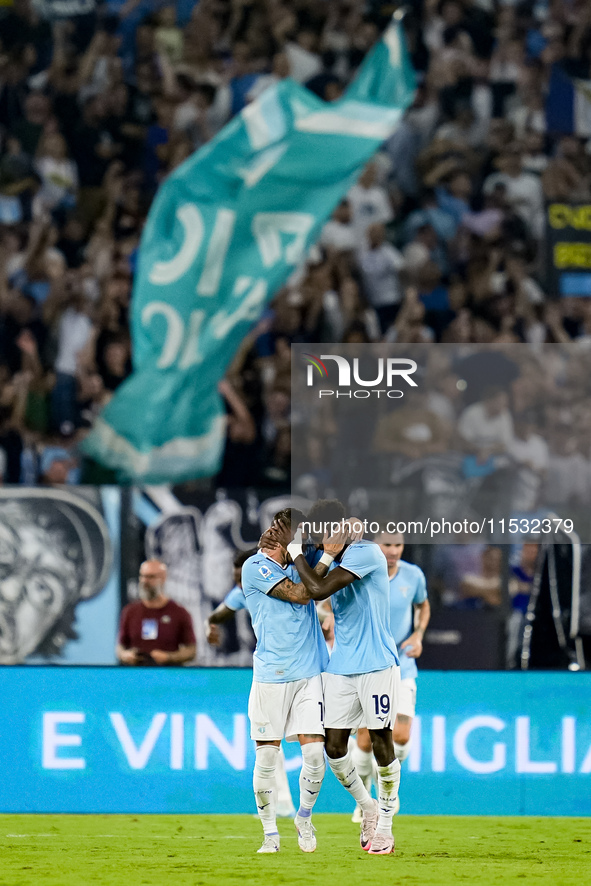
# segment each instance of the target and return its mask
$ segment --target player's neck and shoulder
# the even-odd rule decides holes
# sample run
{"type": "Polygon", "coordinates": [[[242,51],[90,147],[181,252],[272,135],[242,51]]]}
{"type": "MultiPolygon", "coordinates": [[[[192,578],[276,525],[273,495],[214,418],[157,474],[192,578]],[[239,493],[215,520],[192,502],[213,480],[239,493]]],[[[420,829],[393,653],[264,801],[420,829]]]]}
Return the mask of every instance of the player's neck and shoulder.
{"type": "MultiPolygon", "coordinates": [[[[346,546],[341,554],[334,562],[334,566],[341,566],[357,577],[353,585],[357,587],[356,581],[365,584],[372,584],[379,578],[380,582],[387,577],[387,561],[380,547],[373,540],[364,538],[352,542],[346,546]]],[[[344,592],[348,588],[343,588],[344,592]]]]}
{"type": "Polygon", "coordinates": [[[377,543],[371,539],[363,538],[347,544],[338,559],[343,559],[349,550],[354,555],[372,558],[380,562],[385,561],[385,557],[377,543]]]}
{"type": "Polygon", "coordinates": [[[257,564],[260,562],[265,562],[269,561],[279,566],[280,566],[279,562],[262,550],[258,549],[255,553],[250,556],[244,563],[242,569],[248,565],[257,564]]]}
{"type": "Polygon", "coordinates": [[[398,561],[398,569],[394,575],[390,576],[390,582],[392,583],[401,578],[411,579],[418,579],[423,576],[422,570],[416,565],[402,559],[398,561]]]}
{"type": "Polygon", "coordinates": [[[242,567],[243,586],[244,584],[244,577],[254,570],[260,569],[261,566],[275,567],[275,568],[285,572],[287,567],[261,550],[259,550],[246,560],[242,567]]]}

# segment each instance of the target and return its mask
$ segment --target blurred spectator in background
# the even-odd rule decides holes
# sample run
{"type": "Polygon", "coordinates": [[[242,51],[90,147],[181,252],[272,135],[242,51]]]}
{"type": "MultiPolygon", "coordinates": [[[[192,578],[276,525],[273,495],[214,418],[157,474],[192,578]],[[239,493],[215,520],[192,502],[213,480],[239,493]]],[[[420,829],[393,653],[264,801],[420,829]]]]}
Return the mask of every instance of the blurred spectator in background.
{"type": "Polygon", "coordinates": [[[479,573],[467,573],[463,576],[460,587],[460,592],[465,604],[482,605],[489,607],[499,606],[502,602],[501,579],[502,551],[500,547],[488,545],[482,553],[481,562],[481,568],[479,573]]]}
{"type": "Polygon", "coordinates": [[[517,509],[526,512],[533,512],[538,504],[539,491],[545,478],[549,463],[549,455],[548,446],[542,435],[537,432],[539,425],[536,415],[530,412],[517,415],[514,422],[514,437],[509,447],[508,452],[519,468],[517,481],[519,486],[517,509]]]}
{"type": "Polygon", "coordinates": [[[130,603],[122,610],[115,656],[124,665],[163,665],[182,664],[194,660],[196,652],[196,641],[190,613],[165,595],[166,565],[158,560],[148,560],[141,564],[139,575],[139,586],[140,600],[130,603]]]}
{"type": "Polygon", "coordinates": [[[428,393],[416,389],[404,398],[405,404],[398,409],[388,413],[379,420],[374,440],[374,451],[404,456],[409,459],[421,458],[441,452],[445,452],[449,443],[452,427],[429,408],[428,393]]]}
{"type": "Polygon", "coordinates": [[[506,391],[500,387],[490,386],[483,392],[482,400],[467,407],[462,413],[459,419],[458,432],[464,443],[467,451],[474,453],[479,464],[484,464],[495,456],[508,452],[513,440],[513,422],[508,406],[508,396],[506,391]]]}
{"type": "Polygon", "coordinates": [[[40,186],[33,201],[33,216],[41,216],[49,212],[56,217],[64,219],[67,211],[75,207],[77,198],[78,176],[76,165],[68,156],[67,142],[59,133],[51,133],[43,136],[36,151],[35,170],[40,180],[40,186]]]}
{"type": "Polygon", "coordinates": [[[349,190],[347,200],[351,210],[351,222],[358,243],[362,242],[371,225],[385,225],[393,219],[393,213],[386,189],[378,183],[378,174],[376,162],[370,162],[360,177],[358,183],[349,190]]]}
{"type": "Polygon", "coordinates": [[[404,258],[396,248],[386,241],[385,226],[380,221],[372,223],[363,231],[367,233],[367,246],[361,248],[359,255],[359,265],[364,293],[370,306],[374,309],[378,319],[380,331],[383,335],[395,320],[402,301],[403,293],[398,274],[404,266],[404,258]]]}
{"type": "Polygon", "coordinates": [[[487,545],[479,543],[474,544],[464,543],[436,546],[433,551],[432,576],[432,583],[444,605],[450,606],[455,605],[462,599],[461,589],[465,576],[480,575],[482,570],[482,557],[487,545]]]}
{"type": "MultiPolygon", "coordinates": [[[[219,0],[179,5],[151,2],[98,5],[85,15],[49,21],[44,7],[20,0],[12,7],[0,8],[0,362],[6,367],[1,432],[12,482],[37,482],[45,446],[65,448],[78,467],[77,445],[106,401],[130,372],[129,303],[141,232],[157,186],[193,150],[206,144],[236,112],[288,75],[330,102],[340,96],[390,17],[390,11],[355,0],[337,0],[330,4],[219,0]],[[15,380],[24,409],[15,406],[15,380]]],[[[586,79],[590,76],[588,17],[559,4],[499,4],[447,0],[413,5],[404,22],[418,81],[417,96],[393,136],[367,167],[325,226],[316,249],[267,309],[264,332],[248,337],[230,379],[228,453],[217,484],[255,482],[283,490],[289,485],[289,366],[284,350],[293,342],[567,342],[590,335],[584,296],[557,299],[544,277],[543,200],[580,201],[591,199],[591,155],[587,138],[557,127],[552,109],[557,74],[586,79]]],[[[559,465],[591,457],[584,440],[571,452],[558,431],[550,456],[559,465]]],[[[486,461],[484,448],[470,441],[471,454],[486,461]]],[[[459,421],[466,432],[467,411],[459,421]]]]}
{"type": "MultiPolygon", "coordinates": [[[[308,0],[204,0],[175,4],[150,0],[90,4],[86,15],[50,20],[47,4],[18,0],[0,8],[0,482],[49,485],[92,480],[113,481],[112,474],[82,460],[77,446],[131,369],[130,300],[142,230],[157,187],[186,157],[209,142],[234,115],[289,75],[327,102],[340,97],[392,14],[390,7],[354,0],[318,4],[308,0]]],[[[511,344],[578,343],[580,371],[590,374],[583,352],[591,339],[591,308],[586,295],[562,297],[549,284],[544,229],[544,202],[591,202],[591,141],[556,119],[555,87],[562,77],[591,79],[589,3],[494,3],[487,0],[428,0],[411,5],[404,22],[418,82],[416,97],[399,126],[325,224],[316,248],[274,299],[244,343],[220,388],[228,418],[225,457],[215,487],[261,487],[277,495],[290,490],[291,425],[310,462],[301,490],[314,498],[336,480],[323,461],[339,433],[328,410],[322,428],[309,429],[291,402],[290,345],[297,342],[511,344]]],[[[584,414],[585,389],[556,364],[544,391],[536,387],[535,371],[512,387],[514,419],[505,392],[484,389],[500,381],[490,372],[475,397],[465,397],[457,386],[463,376],[448,366],[433,372],[427,397],[420,396],[369,433],[386,461],[440,456],[458,427],[463,456],[457,470],[469,485],[511,480],[524,510],[535,506],[541,492],[554,503],[588,500],[591,483],[591,427],[572,433],[573,417],[584,414]],[[541,415],[548,434],[538,433],[541,415]]],[[[498,549],[460,543],[435,552],[434,575],[446,604],[497,605],[499,593],[498,549]]],[[[524,544],[519,568],[530,576],[534,547],[524,544]]],[[[159,610],[142,603],[152,623],[159,610]]]]}

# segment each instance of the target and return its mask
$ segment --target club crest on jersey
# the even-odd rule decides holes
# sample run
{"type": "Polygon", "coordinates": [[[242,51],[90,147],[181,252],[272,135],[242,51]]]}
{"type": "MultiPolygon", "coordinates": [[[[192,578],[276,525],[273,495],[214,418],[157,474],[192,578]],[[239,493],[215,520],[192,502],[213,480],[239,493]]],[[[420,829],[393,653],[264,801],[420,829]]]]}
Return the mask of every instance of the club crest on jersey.
{"type": "Polygon", "coordinates": [[[406,585],[400,587],[400,591],[402,595],[406,598],[410,589],[410,587],[406,585]]]}
{"type": "Polygon", "coordinates": [[[271,570],[267,566],[263,565],[258,570],[261,575],[264,579],[268,579],[271,578],[272,574],[271,570]]]}

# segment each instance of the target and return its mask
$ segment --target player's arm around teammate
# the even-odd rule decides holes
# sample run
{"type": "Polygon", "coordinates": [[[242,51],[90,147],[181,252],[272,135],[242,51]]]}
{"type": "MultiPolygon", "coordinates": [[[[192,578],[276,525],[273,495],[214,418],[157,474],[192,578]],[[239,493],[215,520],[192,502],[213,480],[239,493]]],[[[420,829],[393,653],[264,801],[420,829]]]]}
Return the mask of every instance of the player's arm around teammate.
{"type": "MultiPolygon", "coordinates": [[[[355,576],[345,568],[337,566],[325,577],[319,576],[307,563],[305,559],[301,554],[296,543],[291,543],[288,548],[304,585],[313,600],[325,600],[350,585],[355,576]]],[[[370,731],[374,753],[379,765],[386,766],[392,761],[393,753],[391,731],[386,728],[375,728],[370,731]]],[[[351,729],[328,729],[326,737],[326,750],[329,757],[343,757],[347,752],[347,744],[351,729]]],[[[328,547],[328,543],[324,543],[325,551],[328,547]]]]}
{"type": "MultiPolygon", "coordinates": [[[[300,777],[300,805],[295,819],[300,849],[311,853],[317,846],[311,815],[325,773],[323,712],[324,701],[320,674],[328,658],[318,619],[309,595],[291,579],[297,574],[287,565],[285,549],[277,545],[266,547],[262,548],[244,564],[242,573],[243,587],[257,640],[254,658],[253,683],[249,700],[250,735],[256,741],[256,758],[253,783],[257,807],[266,838],[259,852],[279,851],[279,837],[276,824],[275,772],[281,739],[299,740],[303,761],[300,777]]],[[[289,521],[289,512],[279,512],[289,521]]],[[[298,522],[305,518],[298,512],[298,522]]]]}
{"type": "MultiPolygon", "coordinates": [[[[288,542],[287,548],[302,581],[313,600],[324,600],[332,596],[335,619],[335,644],[329,666],[323,676],[326,708],[326,753],[335,776],[358,802],[363,812],[361,836],[361,846],[372,854],[387,854],[393,852],[392,817],[396,803],[400,778],[400,765],[394,754],[392,734],[392,719],[396,712],[398,673],[398,660],[395,644],[389,628],[387,567],[383,555],[372,542],[363,542],[346,546],[340,562],[322,578],[307,564],[300,542],[288,542]],[[362,724],[368,725],[375,757],[378,763],[379,805],[372,799],[358,775],[348,748],[348,740],[352,730],[362,724]]],[[[342,505],[335,501],[318,502],[307,517],[310,525],[332,526],[344,517],[342,505]]],[[[285,543],[292,536],[288,526],[281,524],[273,530],[277,539],[285,543]]],[[[324,557],[332,559],[331,539],[324,537],[324,557]]]]}
{"type": "MultiPolygon", "coordinates": [[[[233,619],[239,611],[247,608],[246,600],[242,586],[242,567],[249,558],[257,553],[257,548],[244,551],[237,551],[233,559],[233,579],[234,585],[222,601],[205,621],[206,640],[209,644],[216,647],[221,645],[222,635],[219,626],[233,619]]],[[[285,768],[285,757],[280,747],[275,772],[277,795],[276,801],[277,816],[284,818],[293,818],[296,812],[293,802],[289,783],[285,768]]]]}

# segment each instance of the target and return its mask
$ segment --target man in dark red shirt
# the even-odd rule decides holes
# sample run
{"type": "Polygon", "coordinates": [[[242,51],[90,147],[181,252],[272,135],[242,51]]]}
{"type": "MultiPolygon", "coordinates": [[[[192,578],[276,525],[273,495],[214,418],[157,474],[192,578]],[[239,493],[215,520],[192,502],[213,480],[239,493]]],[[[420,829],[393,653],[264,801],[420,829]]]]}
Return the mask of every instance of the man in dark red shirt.
{"type": "Polygon", "coordinates": [[[182,664],[194,659],[196,652],[196,641],[190,613],[165,595],[166,565],[158,560],[148,560],[141,565],[139,575],[140,600],[128,604],[121,613],[116,655],[120,662],[127,665],[155,665],[182,664]]]}

